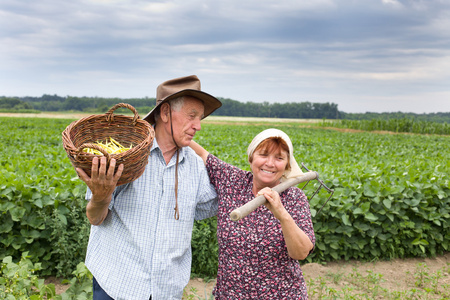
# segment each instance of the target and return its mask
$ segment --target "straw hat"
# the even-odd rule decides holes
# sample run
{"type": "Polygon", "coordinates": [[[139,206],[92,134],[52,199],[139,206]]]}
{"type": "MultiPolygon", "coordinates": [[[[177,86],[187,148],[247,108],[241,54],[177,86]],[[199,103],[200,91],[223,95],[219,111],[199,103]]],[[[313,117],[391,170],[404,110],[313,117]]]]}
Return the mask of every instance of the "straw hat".
{"type": "Polygon", "coordinates": [[[222,106],[222,103],[216,98],[206,93],[201,91],[201,86],[200,81],[196,75],[189,76],[172,79],[164,82],[157,87],[156,100],[156,105],[143,119],[151,124],[155,124],[155,113],[160,107],[164,103],[181,96],[191,96],[196,98],[203,102],[204,106],[204,114],[203,118],[205,118],[217,109],[222,106]]]}

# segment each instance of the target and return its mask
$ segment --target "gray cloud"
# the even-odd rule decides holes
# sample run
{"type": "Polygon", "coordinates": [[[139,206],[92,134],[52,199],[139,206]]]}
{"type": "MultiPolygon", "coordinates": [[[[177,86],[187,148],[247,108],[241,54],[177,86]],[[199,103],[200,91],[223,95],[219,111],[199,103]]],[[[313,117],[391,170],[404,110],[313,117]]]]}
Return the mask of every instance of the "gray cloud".
{"type": "Polygon", "coordinates": [[[88,0],[58,1],[54,0],[24,1],[4,0],[0,5],[0,95],[17,96],[49,94],[110,97],[154,97],[157,84],[167,79],[195,73],[201,78],[204,89],[214,95],[244,101],[292,102],[297,101],[333,102],[338,104],[340,110],[351,112],[378,111],[398,111],[427,112],[450,111],[450,34],[447,29],[450,24],[450,6],[447,1],[431,0],[423,1],[375,0],[257,1],[204,1],[200,0],[160,1],[88,0]]]}

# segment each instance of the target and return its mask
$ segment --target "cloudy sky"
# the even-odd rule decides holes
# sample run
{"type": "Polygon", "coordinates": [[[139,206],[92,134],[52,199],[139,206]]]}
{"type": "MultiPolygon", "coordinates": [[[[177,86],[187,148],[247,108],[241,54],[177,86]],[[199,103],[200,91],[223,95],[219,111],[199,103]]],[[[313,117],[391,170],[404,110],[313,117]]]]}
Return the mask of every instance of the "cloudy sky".
{"type": "Polygon", "coordinates": [[[0,4],[0,96],[41,96],[45,94],[64,96],[88,96],[130,98],[155,97],[157,85],[167,79],[194,74],[201,78],[203,90],[215,96],[246,102],[334,102],[343,112],[450,112],[450,0],[195,0],[152,1],[140,0],[2,0],[0,4]]]}

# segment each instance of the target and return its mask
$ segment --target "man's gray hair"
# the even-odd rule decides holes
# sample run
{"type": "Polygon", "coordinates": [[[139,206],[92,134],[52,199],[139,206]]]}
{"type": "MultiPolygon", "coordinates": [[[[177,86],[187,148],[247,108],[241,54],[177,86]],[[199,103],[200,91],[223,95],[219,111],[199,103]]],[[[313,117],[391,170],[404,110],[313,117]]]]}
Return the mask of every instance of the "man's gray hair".
{"type": "MultiPolygon", "coordinates": [[[[184,104],[184,96],[180,96],[180,97],[175,98],[168,101],[172,110],[177,112],[180,111],[184,104]]],[[[160,115],[160,107],[155,113],[155,122],[159,119],[160,115]]]]}

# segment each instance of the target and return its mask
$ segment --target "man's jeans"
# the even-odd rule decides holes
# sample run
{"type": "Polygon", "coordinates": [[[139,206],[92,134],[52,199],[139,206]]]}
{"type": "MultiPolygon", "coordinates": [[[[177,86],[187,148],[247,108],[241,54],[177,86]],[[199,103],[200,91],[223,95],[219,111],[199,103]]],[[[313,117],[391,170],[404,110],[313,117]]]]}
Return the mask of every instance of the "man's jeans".
{"type": "Polygon", "coordinates": [[[94,276],[93,279],[93,300],[115,300],[109,296],[100,286],[96,280],[94,276]]]}
{"type": "MultiPolygon", "coordinates": [[[[93,279],[93,300],[115,300],[109,296],[100,286],[96,280],[94,276],[93,279]]],[[[149,300],[151,300],[151,295],[150,298],[149,300]]]]}

